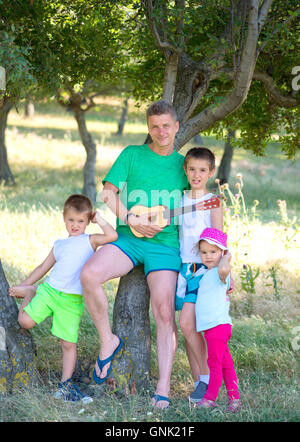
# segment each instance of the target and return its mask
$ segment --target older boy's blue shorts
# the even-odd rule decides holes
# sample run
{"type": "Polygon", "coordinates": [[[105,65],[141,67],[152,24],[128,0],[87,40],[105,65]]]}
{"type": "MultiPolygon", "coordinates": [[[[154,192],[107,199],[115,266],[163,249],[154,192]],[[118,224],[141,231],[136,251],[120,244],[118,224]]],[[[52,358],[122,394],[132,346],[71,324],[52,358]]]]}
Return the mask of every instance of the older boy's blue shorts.
{"type": "Polygon", "coordinates": [[[134,266],[144,265],[144,272],[146,276],[153,271],[168,270],[178,272],[181,265],[181,260],[179,254],[179,250],[175,248],[158,244],[139,238],[128,236],[130,235],[119,234],[118,239],[114,242],[110,243],[117,247],[130,258],[134,266]]]}

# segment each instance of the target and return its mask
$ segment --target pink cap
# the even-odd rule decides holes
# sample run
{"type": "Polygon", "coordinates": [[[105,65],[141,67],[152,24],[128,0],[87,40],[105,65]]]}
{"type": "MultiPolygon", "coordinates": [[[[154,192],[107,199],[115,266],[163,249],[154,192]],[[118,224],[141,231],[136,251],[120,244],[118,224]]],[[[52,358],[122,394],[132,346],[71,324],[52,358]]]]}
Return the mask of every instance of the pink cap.
{"type": "Polygon", "coordinates": [[[200,236],[200,241],[204,240],[211,244],[218,246],[219,248],[223,250],[227,250],[227,234],[217,229],[213,228],[207,228],[202,231],[202,232],[200,236]]]}

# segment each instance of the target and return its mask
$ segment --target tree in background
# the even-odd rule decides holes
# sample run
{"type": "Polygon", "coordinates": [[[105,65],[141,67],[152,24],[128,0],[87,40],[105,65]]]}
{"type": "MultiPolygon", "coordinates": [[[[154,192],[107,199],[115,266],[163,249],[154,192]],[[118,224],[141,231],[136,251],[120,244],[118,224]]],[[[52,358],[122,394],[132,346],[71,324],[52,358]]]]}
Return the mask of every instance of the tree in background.
{"type": "Polygon", "coordinates": [[[16,30],[14,26],[9,26],[0,14],[0,66],[5,69],[6,87],[4,91],[1,91],[0,100],[0,182],[4,182],[6,185],[15,183],[14,178],[8,163],[7,154],[7,150],[5,140],[5,132],[7,123],[7,119],[9,112],[16,103],[25,96],[26,90],[34,85],[35,81],[32,67],[27,58],[30,50],[28,47],[20,45],[16,42],[16,30]]]}
{"type": "MultiPolygon", "coordinates": [[[[9,297],[8,292],[8,284],[0,261],[0,394],[18,390],[22,386],[28,385],[35,380],[34,361],[34,344],[29,332],[20,328],[17,320],[18,316],[18,309],[15,300],[9,297]]],[[[7,184],[14,184],[14,178],[9,167],[7,159],[7,152],[5,142],[5,133],[7,117],[10,110],[24,95],[26,90],[34,84],[34,78],[32,74],[32,68],[27,59],[29,48],[19,45],[16,41],[16,34],[14,26],[8,26],[3,30],[6,24],[1,14],[0,16],[0,66],[5,69],[5,89],[0,91],[0,182],[7,184]]]]}
{"type": "Polygon", "coordinates": [[[36,0],[29,3],[25,0],[20,0],[15,4],[11,3],[2,8],[7,23],[16,28],[16,44],[31,48],[25,60],[33,67],[37,81],[36,96],[49,98],[55,96],[60,104],[72,111],[77,124],[81,140],[86,152],[86,161],[84,167],[84,180],[83,193],[90,197],[92,201],[96,202],[95,166],[97,152],[96,144],[87,128],[85,114],[94,104],[93,99],[103,90],[102,83],[119,81],[123,56],[123,51],[119,41],[119,34],[122,28],[123,13],[117,6],[116,2],[109,2],[102,0],[88,0],[60,1],[52,0],[45,2],[36,0]]]}

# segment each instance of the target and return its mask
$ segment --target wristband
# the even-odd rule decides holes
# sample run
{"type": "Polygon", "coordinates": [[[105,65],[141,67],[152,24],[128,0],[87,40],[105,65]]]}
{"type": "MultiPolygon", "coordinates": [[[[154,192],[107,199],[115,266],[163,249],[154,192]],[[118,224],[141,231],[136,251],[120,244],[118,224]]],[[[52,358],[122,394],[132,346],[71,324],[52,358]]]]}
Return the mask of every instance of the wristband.
{"type": "Polygon", "coordinates": [[[132,216],[136,216],[132,213],[128,212],[124,219],[124,223],[127,224],[129,216],[134,215],[132,216]]]}

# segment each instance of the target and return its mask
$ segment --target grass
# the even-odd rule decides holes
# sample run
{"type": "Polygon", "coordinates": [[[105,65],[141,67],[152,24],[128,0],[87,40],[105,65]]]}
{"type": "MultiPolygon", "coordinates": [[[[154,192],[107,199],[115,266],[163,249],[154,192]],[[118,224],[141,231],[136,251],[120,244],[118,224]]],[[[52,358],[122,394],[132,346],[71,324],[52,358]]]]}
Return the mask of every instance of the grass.
{"type": "MultiPolygon", "coordinates": [[[[226,414],[226,392],[222,386],[218,399],[218,409],[212,412],[190,409],[187,399],[193,384],[184,348],[183,336],[179,332],[179,345],[174,364],[171,383],[171,395],[172,405],[168,411],[153,410],[149,404],[149,395],[138,394],[125,397],[106,391],[102,394],[91,384],[82,384],[83,388],[95,394],[93,403],[87,406],[62,404],[51,398],[51,392],[55,389],[61,370],[61,354],[57,339],[50,334],[50,319],[32,330],[37,349],[36,367],[40,381],[38,386],[26,389],[7,397],[0,396],[0,421],[36,422],[40,421],[109,422],[267,422],[299,421],[298,349],[297,332],[299,325],[299,288],[300,278],[299,261],[300,239],[297,230],[298,220],[292,222],[300,207],[300,195],[296,182],[300,175],[299,158],[288,162],[280,152],[280,147],[274,140],[268,147],[265,157],[259,158],[241,149],[235,151],[230,182],[231,193],[235,194],[236,174],[242,172],[244,185],[243,192],[247,209],[245,214],[241,207],[233,209],[228,200],[226,209],[230,247],[233,256],[232,267],[236,288],[231,300],[231,311],[234,325],[230,346],[239,380],[243,410],[235,416],[226,414]],[[285,219],[276,201],[285,199],[287,207],[285,219]],[[254,200],[260,200],[255,213],[251,211],[254,200]]],[[[42,103],[37,106],[34,120],[24,119],[22,105],[18,112],[11,112],[8,121],[7,141],[9,161],[16,180],[16,187],[0,187],[0,256],[9,284],[16,284],[46,257],[54,240],[65,234],[61,216],[62,204],[69,194],[82,190],[82,169],[85,157],[74,118],[56,105],[42,103]]],[[[146,133],[143,113],[130,104],[130,113],[123,137],[114,135],[121,110],[121,102],[117,99],[99,101],[99,107],[88,114],[88,126],[97,144],[98,154],[96,169],[97,189],[101,190],[101,179],[125,145],[143,143],[146,133]]],[[[94,363],[99,345],[96,330],[86,309],[81,324],[78,348],[78,358],[82,368],[94,363]]],[[[223,143],[212,137],[204,137],[204,143],[215,152],[218,163],[221,158],[223,143]]],[[[118,279],[105,284],[110,304],[111,318],[118,279]]],[[[156,348],[152,345],[152,370],[154,385],[157,375],[156,348]]],[[[106,210],[105,215],[110,222],[115,223],[114,217],[106,210]]],[[[151,324],[155,340],[155,325],[151,314],[151,324]]],[[[190,143],[181,150],[183,154],[194,143],[190,143]]],[[[88,226],[88,232],[94,232],[95,226],[88,226]]]]}

